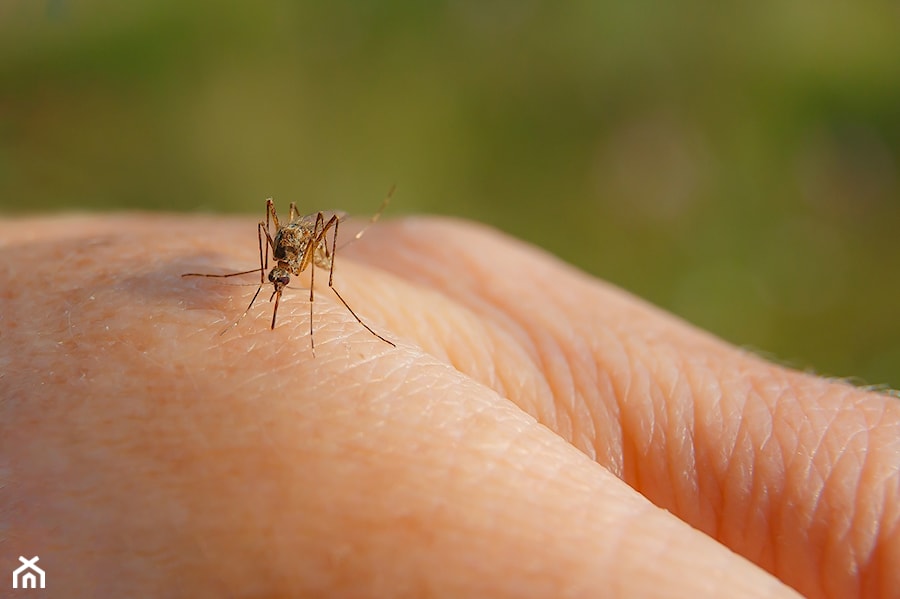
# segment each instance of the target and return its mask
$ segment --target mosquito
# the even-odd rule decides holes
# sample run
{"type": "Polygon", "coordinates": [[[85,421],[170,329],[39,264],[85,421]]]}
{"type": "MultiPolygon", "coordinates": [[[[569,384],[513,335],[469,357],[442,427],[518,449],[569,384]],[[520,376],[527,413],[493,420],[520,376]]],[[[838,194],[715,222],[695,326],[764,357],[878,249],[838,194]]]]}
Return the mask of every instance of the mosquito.
{"type": "MultiPolygon", "coordinates": [[[[309,327],[311,350],[315,356],[313,325],[314,284],[316,267],[329,271],[328,286],[359,324],[377,338],[392,346],[396,345],[375,331],[361,319],[333,285],[334,270],[339,226],[346,213],[333,213],[328,219],[323,211],[301,216],[294,201],[290,203],[289,222],[282,224],[279,220],[273,199],[266,200],[266,220],[258,222],[258,233],[260,268],[225,274],[185,273],[181,277],[202,277],[225,278],[260,272],[259,286],[246,309],[234,322],[220,332],[221,336],[239,324],[252,308],[266,282],[266,270],[268,282],[274,286],[269,301],[275,300],[270,328],[274,331],[281,295],[293,276],[298,276],[310,266],[310,323],[309,327]],[[268,271],[270,249],[276,266],[268,271]],[[329,250],[327,235],[333,229],[329,250]],[[271,231],[274,224],[274,237],[271,231]]],[[[371,225],[377,221],[388,204],[394,190],[393,186],[368,225],[356,234],[351,241],[359,239],[371,225]]]]}

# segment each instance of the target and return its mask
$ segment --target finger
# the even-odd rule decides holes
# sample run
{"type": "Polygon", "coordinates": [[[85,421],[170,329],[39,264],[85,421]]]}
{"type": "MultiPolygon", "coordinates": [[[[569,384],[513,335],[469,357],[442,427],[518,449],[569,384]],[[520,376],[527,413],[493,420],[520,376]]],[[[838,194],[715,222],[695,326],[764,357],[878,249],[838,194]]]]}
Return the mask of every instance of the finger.
{"type": "Polygon", "coordinates": [[[373,229],[368,238],[381,249],[358,257],[456,303],[514,346],[494,363],[502,370],[513,353],[520,372],[523,355],[544,380],[516,387],[514,374],[500,372],[487,380],[482,372],[470,371],[475,378],[495,387],[499,380],[504,394],[654,501],[811,595],[885,594],[900,585],[900,543],[900,408],[896,400],[778,367],[731,347],[626,294],[586,276],[532,248],[470,225],[427,219],[411,219],[373,229]]]}
{"type": "Polygon", "coordinates": [[[160,235],[173,225],[120,225],[106,237],[98,227],[84,243],[42,241],[3,251],[12,267],[1,283],[20,292],[2,295],[4,376],[0,382],[0,454],[9,465],[0,507],[6,539],[0,546],[5,564],[13,553],[40,555],[52,583],[70,596],[346,595],[351,596],[632,596],[791,596],[775,579],[659,509],[493,391],[415,348],[351,347],[336,328],[323,341],[315,361],[292,336],[306,324],[298,322],[275,331],[245,329],[228,340],[201,333],[172,302],[185,286],[167,270],[184,243],[160,235]],[[132,251],[137,246],[153,251],[144,263],[135,263],[132,251]],[[72,260],[80,270],[55,269],[59,255],[72,260]],[[53,275],[58,287],[36,294],[53,275]]]}

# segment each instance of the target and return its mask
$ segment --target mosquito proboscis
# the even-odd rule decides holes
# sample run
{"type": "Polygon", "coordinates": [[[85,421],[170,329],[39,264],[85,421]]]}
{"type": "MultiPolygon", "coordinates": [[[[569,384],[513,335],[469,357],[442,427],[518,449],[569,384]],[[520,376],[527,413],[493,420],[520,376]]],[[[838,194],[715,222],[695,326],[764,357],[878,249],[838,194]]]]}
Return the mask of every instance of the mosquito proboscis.
{"type": "MultiPolygon", "coordinates": [[[[275,328],[279,304],[284,288],[289,284],[291,276],[298,276],[310,266],[310,322],[309,327],[311,350],[315,354],[313,323],[314,285],[316,267],[329,271],[328,286],[359,324],[377,338],[392,346],[396,345],[375,331],[361,319],[333,285],[334,272],[339,226],[345,215],[341,213],[332,213],[328,219],[323,211],[301,216],[294,201],[290,203],[289,222],[282,224],[278,218],[273,199],[266,200],[266,220],[258,222],[258,233],[260,268],[227,274],[185,273],[181,277],[197,277],[228,278],[260,272],[260,283],[246,309],[234,322],[221,331],[220,336],[237,326],[253,307],[267,279],[274,286],[269,301],[275,300],[270,329],[275,328]],[[268,269],[270,249],[275,265],[272,269],[268,269]],[[333,230],[329,249],[327,234],[333,230]],[[274,236],[271,230],[274,224],[274,236]]],[[[368,224],[350,240],[360,239],[368,228],[377,221],[388,204],[394,190],[393,186],[368,224]]]]}

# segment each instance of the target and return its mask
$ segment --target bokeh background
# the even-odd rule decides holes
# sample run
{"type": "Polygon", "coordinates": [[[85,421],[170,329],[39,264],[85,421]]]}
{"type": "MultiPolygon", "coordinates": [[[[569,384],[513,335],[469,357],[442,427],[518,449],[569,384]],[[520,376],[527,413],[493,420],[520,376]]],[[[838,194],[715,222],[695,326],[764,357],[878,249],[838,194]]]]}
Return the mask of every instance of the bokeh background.
{"type": "Polygon", "coordinates": [[[427,211],[483,221],[526,239],[735,343],[802,369],[900,388],[900,175],[900,4],[893,0],[809,0],[712,3],[696,0],[658,0],[539,2],[531,0],[264,2],[164,0],[94,1],[0,0],[0,209],[4,212],[134,209],[263,213],[264,198],[297,202],[308,211],[335,207],[368,216],[395,182],[398,188],[387,216],[427,211]]]}

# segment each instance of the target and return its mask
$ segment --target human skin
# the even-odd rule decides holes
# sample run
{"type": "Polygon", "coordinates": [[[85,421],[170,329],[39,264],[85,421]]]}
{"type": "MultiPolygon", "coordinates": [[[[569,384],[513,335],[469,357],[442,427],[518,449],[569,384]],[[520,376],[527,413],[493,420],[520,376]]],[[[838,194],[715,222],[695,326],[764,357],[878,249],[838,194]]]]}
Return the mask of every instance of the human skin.
{"type": "Polygon", "coordinates": [[[319,270],[314,311],[316,355],[310,353],[306,283],[299,277],[285,292],[273,331],[267,292],[237,327],[218,334],[245,309],[259,279],[182,279],[180,273],[252,269],[258,259],[252,219],[134,215],[32,218],[0,223],[0,572],[14,570],[18,556],[38,556],[47,574],[48,596],[93,597],[485,596],[490,597],[788,597],[796,590],[810,597],[897,597],[900,587],[900,407],[894,398],[789,370],[739,350],[531,247],[471,223],[414,217],[379,224],[337,254],[335,285],[364,321],[397,344],[393,348],[363,329],[329,291],[319,270]]]}

